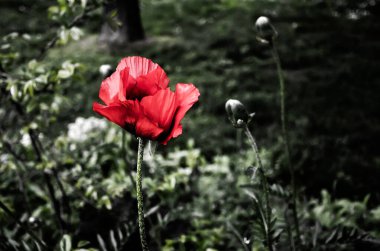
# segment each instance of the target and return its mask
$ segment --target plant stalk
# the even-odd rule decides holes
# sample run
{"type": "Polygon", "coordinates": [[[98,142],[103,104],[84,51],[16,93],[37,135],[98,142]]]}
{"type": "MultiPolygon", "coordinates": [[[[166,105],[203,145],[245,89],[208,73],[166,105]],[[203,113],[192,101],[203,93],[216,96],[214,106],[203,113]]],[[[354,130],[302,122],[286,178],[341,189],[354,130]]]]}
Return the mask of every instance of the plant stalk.
{"type": "Polygon", "coordinates": [[[254,137],[250,131],[247,124],[245,124],[244,129],[244,131],[248,138],[255,154],[255,156],[259,166],[259,173],[261,174],[261,178],[264,194],[266,206],[265,205],[266,211],[265,219],[267,228],[265,233],[266,237],[266,241],[268,246],[269,251],[272,251],[273,249],[272,243],[271,236],[269,232],[269,226],[271,223],[271,209],[269,199],[269,188],[267,179],[264,173],[264,171],[261,158],[259,154],[258,148],[254,137]]]}
{"type": "Polygon", "coordinates": [[[297,241],[300,243],[300,234],[298,217],[297,206],[297,189],[295,183],[295,179],[294,168],[292,164],[290,150],[289,142],[288,133],[286,122],[286,117],[285,96],[286,92],[285,87],[285,83],[281,63],[276,44],[275,37],[272,40],[272,52],[274,60],[276,64],[277,72],[280,88],[280,95],[281,117],[281,121],[282,133],[284,144],[286,155],[288,167],[290,173],[292,194],[292,203],[291,207],[295,228],[297,241]]]}
{"type": "Polygon", "coordinates": [[[137,167],[136,190],[137,194],[138,212],[138,218],[139,230],[142,248],[143,251],[149,251],[148,245],[147,243],[145,230],[144,213],[143,203],[142,182],[142,165],[143,159],[144,143],[142,138],[138,138],[138,150],[137,167]]]}

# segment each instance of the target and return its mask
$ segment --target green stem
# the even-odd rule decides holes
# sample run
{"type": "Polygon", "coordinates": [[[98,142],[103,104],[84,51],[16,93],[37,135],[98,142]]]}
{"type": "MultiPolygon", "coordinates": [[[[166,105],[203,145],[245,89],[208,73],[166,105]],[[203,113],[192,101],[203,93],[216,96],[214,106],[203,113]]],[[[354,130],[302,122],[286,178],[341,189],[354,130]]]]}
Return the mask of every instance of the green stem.
{"type": "Polygon", "coordinates": [[[143,251],[149,251],[148,245],[147,243],[145,230],[144,213],[143,203],[142,184],[142,166],[143,158],[144,144],[143,139],[139,138],[138,139],[138,149],[137,168],[137,172],[136,189],[137,193],[138,213],[138,220],[140,236],[142,248],[143,251]]]}
{"type": "Polygon", "coordinates": [[[250,131],[247,125],[245,125],[244,128],[245,133],[247,136],[249,140],[253,150],[255,154],[255,156],[259,166],[259,172],[261,175],[261,179],[263,187],[264,194],[266,206],[266,212],[265,219],[267,228],[266,231],[265,236],[266,234],[267,243],[269,251],[272,251],[273,249],[270,231],[269,232],[269,227],[271,223],[271,209],[269,199],[269,188],[267,179],[265,173],[264,175],[264,171],[261,159],[256,142],[255,138],[254,137],[250,131]]]}
{"type": "Polygon", "coordinates": [[[286,93],[285,86],[284,77],[280,60],[276,44],[275,37],[272,41],[272,51],[274,60],[276,64],[277,72],[280,86],[281,118],[281,122],[282,132],[285,149],[288,166],[291,178],[292,199],[292,203],[291,208],[293,213],[293,217],[296,233],[298,243],[300,243],[300,234],[298,217],[297,206],[297,189],[295,183],[295,178],[294,169],[291,160],[290,148],[289,144],[288,133],[286,123],[286,118],[285,95],[285,91],[286,93]]]}
{"type": "Polygon", "coordinates": [[[1,201],[0,202],[0,208],[9,216],[15,220],[17,224],[29,234],[42,248],[46,250],[48,249],[45,243],[41,240],[39,238],[35,233],[28,228],[25,224],[21,222],[7,206],[1,201]]]}

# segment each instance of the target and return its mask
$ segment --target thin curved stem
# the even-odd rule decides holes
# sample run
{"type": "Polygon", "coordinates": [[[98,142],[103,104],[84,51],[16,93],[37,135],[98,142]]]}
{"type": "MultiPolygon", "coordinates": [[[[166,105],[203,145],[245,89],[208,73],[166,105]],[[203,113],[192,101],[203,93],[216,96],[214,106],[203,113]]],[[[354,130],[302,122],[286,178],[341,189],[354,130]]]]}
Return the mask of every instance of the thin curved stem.
{"type": "Polygon", "coordinates": [[[142,166],[143,158],[144,144],[143,139],[139,138],[138,139],[138,149],[137,168],[137,172],[136,189],[137,193],[138,213],[138,218],[139,230],[142,248],[143,251],[149,251],[148,245],[147,243],[145,230],[144,213],[143,203],[142,184],[142,166]]]}
{"type": "Polygon", "coordinates": [[[292,198],[292,204],[291,208],[293,213],[293,217],[296,233],[298,243],[300,240],[300,234],[298,217],[297,206],[297,189],[295,183],[295,179],[294,168],[292,164],[290,150],[287,127],[286,122],[286,118],[285,95],[286,92],[285,87],[285,83],[281,63],[278,52],[275,38],[272,41],[272,52],[274,60],[276,64],[277,72],[278,77],[280,86],[280,91],[281,113],[281,122],[282,132],[285,149],[288,166],[291,178],[292,198]]]}
{"type": "Polygon", "coordinates": [[[248,124],[245,124],[244,129],[244,131],[248,138],[255,154],[255,156],[259,166],[259,171],[261,178],[264,194],[266,206],[265,205],[266,210],[264,218],[266,222],[265,221],[266,226],[267,226],[265,235],[267,240],[266,240],[268,247],[269,251],[272,251],[273,249],[271,235],[269,230],[269,226],[271,223],[271,209],[269,199],[269,188],[267,179],[265,175],[261,158],[259,154],[258,148],[254,137],[250,131],[247,125],[248,124]]]}
{"type": "MultiPolygon", "coordinates": [[[[259,167],[262,170],[260,171],[264,171],[262,161],[260,156],[259,153],[255,138],[254,138],[247,125],[245,125],[244,130],[249,140],[256,157],[259,167]]],[[[269,192],[268,183],[265,175],[264,174],[263,182],[263,186],[265,195],[265,199],[267,204],[267,208],[269,208],[269,192]]]]}
{"type": "Polygon", "coordinates": [[[260,155],[259,154],[259,153],[255,138],[254,138],[247,125],[245,125],[244,130],[249,140],[253,150],[255,154],[255,156],[258,162],[259,168],[261,168],[263,171],[263,167],[260,155]]]}

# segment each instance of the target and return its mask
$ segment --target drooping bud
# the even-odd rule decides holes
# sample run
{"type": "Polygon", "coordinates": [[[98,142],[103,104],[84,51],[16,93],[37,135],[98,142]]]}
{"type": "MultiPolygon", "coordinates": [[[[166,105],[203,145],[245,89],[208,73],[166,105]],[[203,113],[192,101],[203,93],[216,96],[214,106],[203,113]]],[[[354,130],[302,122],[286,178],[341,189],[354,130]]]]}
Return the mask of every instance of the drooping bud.
{"type": "Polygon", "coordinates": [[[273,38],[277,37],[277,32],[273,26],[268,18],[264,16],[260,16],[256,21],[255,23],[255,27],[257,32],[257,39],[261,42],[265,43],[269,43],[273,38]]]}
{"type": "Polygon", "coordinates": [[[230,99],[226,102],[225,107],[226,111],[229,119],[235,128],[242,128],[249,123],[254,115],[253,113],[249,114],[245,107],[239,100],[234,99],[230,99]]]}

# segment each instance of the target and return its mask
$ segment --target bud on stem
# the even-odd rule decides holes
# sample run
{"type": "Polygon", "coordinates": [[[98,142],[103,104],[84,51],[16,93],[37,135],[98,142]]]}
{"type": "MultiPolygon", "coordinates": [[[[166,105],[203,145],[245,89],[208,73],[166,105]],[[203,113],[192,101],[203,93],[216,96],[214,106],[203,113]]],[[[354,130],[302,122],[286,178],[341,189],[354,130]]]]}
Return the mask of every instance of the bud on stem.
{"type": "Polygon", "coordinates": [[[268,18],[264,16],[260,16],[256,21],[255,24],[255,28],[257,32],[257,39],[261,42],[267,44],[269,44],[272,40],[276,38],[278,34],[276,30],[268,18]]]}
{"type": "Polygon", "coordinates": [[[239,100],[234,99],[230,99],[226,102],[225,107],[226,111],[229,119],[235,128],[244,128],[245,125],[249,124],[249,123],[254,115],[254,113],[249,114],[245,107],[239,100]]]}

